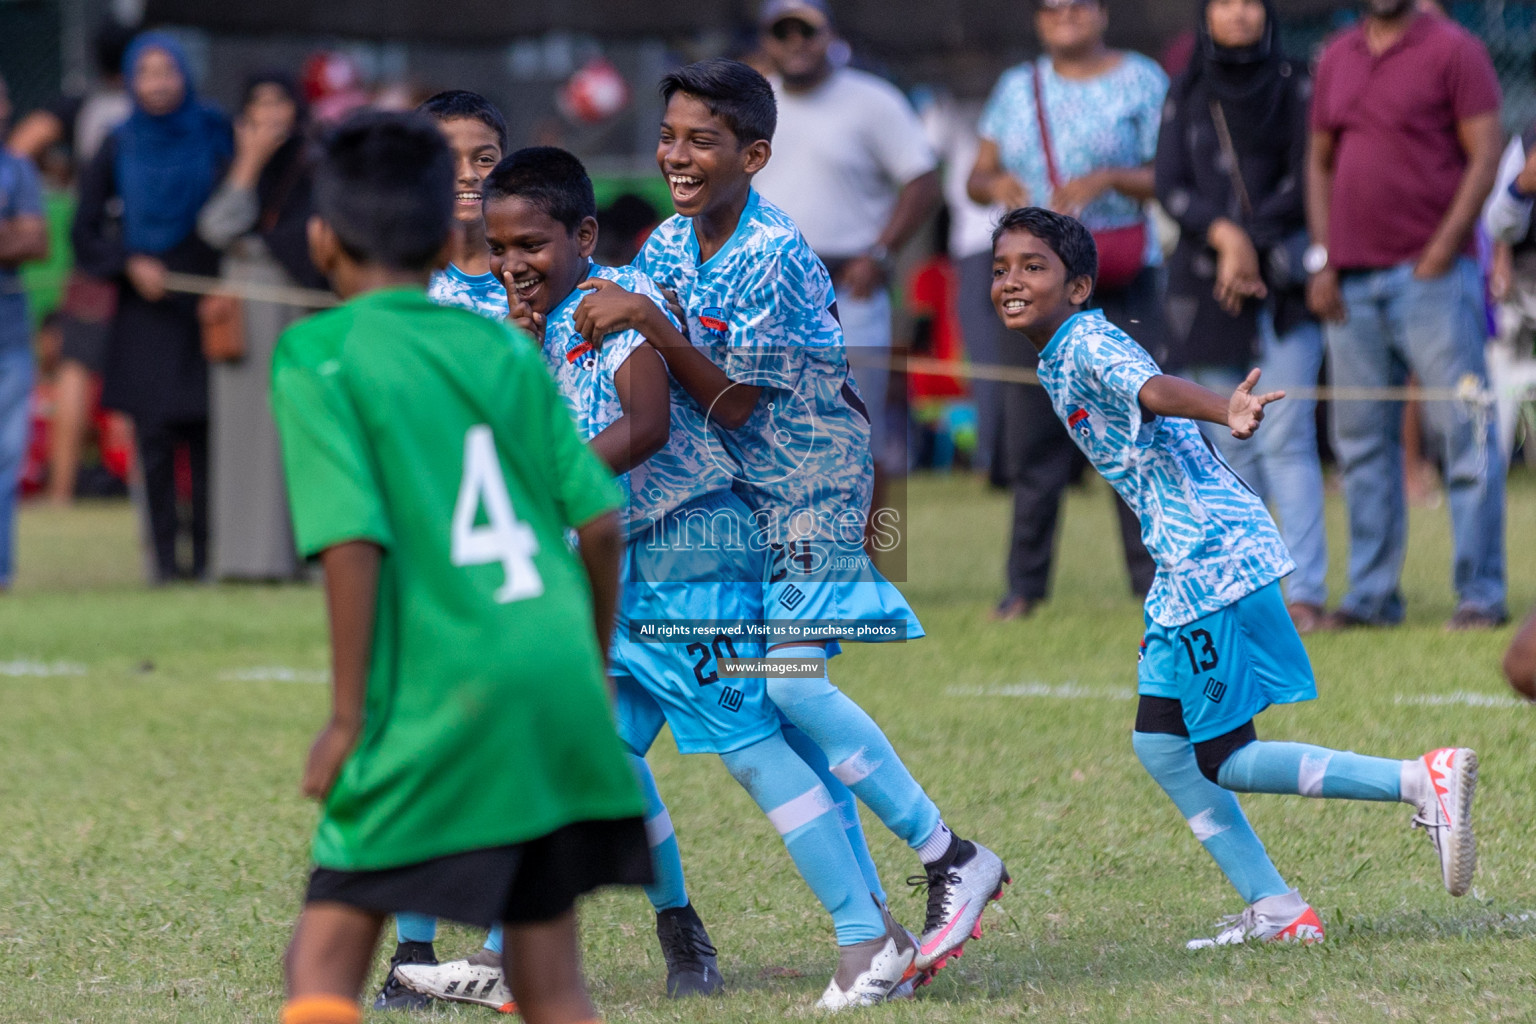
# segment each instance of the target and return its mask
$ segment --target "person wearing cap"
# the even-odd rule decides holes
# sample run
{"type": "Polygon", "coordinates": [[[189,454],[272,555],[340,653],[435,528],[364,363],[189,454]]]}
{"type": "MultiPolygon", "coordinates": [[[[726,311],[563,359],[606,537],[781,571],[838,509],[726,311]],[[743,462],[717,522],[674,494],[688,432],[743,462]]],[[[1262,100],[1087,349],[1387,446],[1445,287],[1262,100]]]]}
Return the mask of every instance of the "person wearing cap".
{"type": "Polygon", "coordinates": [[[833,276],[838,316],[849,348],[854,377],[869,412],[876,479],[874,507],[882,506],[883,479],[906,473],[906,421],[901,396],[892,404],[889,356],[892,344],[891,259],[928,218],[941,199],[938,162],[914,109],[898,89],[875,75],[842,66],[833,57],[834,29],[829,9],[823,0],[767,0],[760,9],[761,46],[771,65],[778,115],[772,159],[754,182],[764,196],[789,214],[833,276]]]}
{"type": "MultiPolygon", "coordinates": [[[[1168,78],[1155,62],[1142,54],[1110,49],[1104,39],[1110,16],[1103,0],[1038,0],[1034,20],[1043,55],[1004,72],[993,89],[979,123],[980,146],[967,188],[974,201],[1014,208],[1040,205],[1079,219],[1093,232],[1100,258],[1100,272],[1093,299],[1109,322],[1129,332],[1159,360],[1164,360],[1161,254],[1144,205],[1154,194],[1153,166],[1168,78]]],[[[1047,597],[1062,495],[1076,468],[1077,451],[1042,390],[1034,385],[1003,385],[1003,442],[993,476],[1011,482],[1014,492],[1014,514],[1006,572],[1007,589],[993,614],[1003,621],[1026,617],[1047,597]]],[[[1147,594],[1155,568],[1143,542],[1137,517],[1116,497],[1122,543],[1133,593],[1147,594]]],[[[1010,359],[1028,367],[1037,362],[1032,352],[1014,351],[1010,359]]]]}

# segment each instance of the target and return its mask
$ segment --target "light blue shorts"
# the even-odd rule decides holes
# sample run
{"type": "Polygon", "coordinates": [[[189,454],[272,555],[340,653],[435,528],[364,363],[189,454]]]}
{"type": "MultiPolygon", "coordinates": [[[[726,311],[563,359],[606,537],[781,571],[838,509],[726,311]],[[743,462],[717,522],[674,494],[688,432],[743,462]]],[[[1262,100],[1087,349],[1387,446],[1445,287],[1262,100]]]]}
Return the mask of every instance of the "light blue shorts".
{"type": "Polygon", "coordinates": [[[1180,700],[1191,743],[1218,737],[1243,725],[1272,704],[1296,703],[1317,698],[1316,685],[1307,652],[1287,611],[1279,584],[1275,582],[1204,618],[1176,627],[1160,626],[1148,617],[1138,667],[1138,692],[1142,695],[1180,700]]]}
{"type": "Polygon", "coordinates": [[[680,753],[725,753],[746,747],[780,731],[776,711],[767,700],[763,678],[725,679],[719,673],[720,658],[763,657],[764,643],[741,627],[762,620],[761,552],[733,542],[732,520],[739,520],[744,538],[749,525],[747,507],[730,492],[717,492],[696,500],[631,542],[627,550],[623,597],[611,652],[609,674],[615,688],[615,712],[619,735],[632,750],[644,755],[665,723],[670,726],[680,753]],[[641,640],[631,628],[637,622],[719,625],[675,639],[641,640]]]}
{"type": "MultiPolygon", "coordinates": [[[[795,541],[769,548],[763,615],[771,623],[777,620],[793,621],[806,629],[804,641],[820,640],[871,642],[900,642],[925,636],[923,628],[900,590],[883,577],[859,545],[816,541],[795,541]]],[[[773,642],[784,643],[793,639],[779,639],[773,642]]]]}

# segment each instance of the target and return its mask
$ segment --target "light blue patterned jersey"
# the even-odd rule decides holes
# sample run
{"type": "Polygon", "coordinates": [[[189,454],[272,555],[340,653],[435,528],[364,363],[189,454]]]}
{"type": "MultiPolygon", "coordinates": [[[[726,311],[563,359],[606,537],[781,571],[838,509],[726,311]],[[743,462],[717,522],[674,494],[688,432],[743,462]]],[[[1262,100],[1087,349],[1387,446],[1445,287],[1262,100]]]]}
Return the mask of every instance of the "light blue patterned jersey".
{"type": "Polygon", "coordinates": [[[1077,314],[1062,325],[1040,356],[1038,374],[1056,413],[1090,461],[1139,516],[1143,540],[1159,567],[1145,606],[1149,616],[1163,626],[1179,626],[1222,609],[1290,573],[1296,567],[1263,503],[1214,452],[1192,420],[1162,417],[1146,420],[1138,397],[1143,386],[1162,371],[1144,350],[1095,310],[1077,314]]]}
{"type": "Polygon", "coordinates": [[[737,430],[715,429],[737,477],[735,489],[756,515],[766,541],[779,544],[798,539],[862,539],[873,482],[868,423],[862,401],[849,376],[842,330],[831,311],[833,292],[829,274],[786,214],[752,191],[734,233],[718,253],[702,263],[691,219],[675,215],[654,230],[634,264],[658,283],[676,292],[687,313],[689,338],[734,380],[765,389],[747,423],[737,430]]]}
{"type": "MultiPolygon", "coordinates": [[[[1101,167],[1138,167],[1154,161],[1168,79],[1157,63],[1140,54],[1127,52],[1115,68],[1090,80],[1067,79],[1057,74],[1050,60],[1044,57],[1009,69],[999,77],[978,124],[978,135],[997,144],[1002,166],[1023,182],[1033,200],[1045,206],[1051,194],[1050,179],[1040,137],[1034,91],[1034,75],[1039,74],[1054,162],[1062,181],[1073,180],[1101,167]]],[[[1092,230],[1123,228],[1147,217],[1139,201],[1110,190],[1086,205],[1079,217],[1092,230]]],[[[1161,264],[1161,253],[1153,231],[1148,231],[1147,265],[1161,264]]]]}
{"type": "MultiPolygon", "coordinates": [[[[732,477],[698,405],[672,381],[670,431],[666,447],[617,480],[627,493],[626,528],[631,535],[672,511],[705,494],[731,489],[732,477]]],[[[590,440],[624,415],[615,378],[620,367],[646,341],[639,332],[627,331],[608,336],[600,349],[595,349],[575,330],[574,313],[585,292],[574,291],[547,317],[543,355],[583,439],[590,440]]],[[[590,266],[590,276],[609,279],[629,291],[647,296],[665,311],[665,302],[653,282],[633,268],[590,266]]]]}
{"type": "Polygon", "coordinates": [[[493,274],[469,275],[450,263],[445,269],[434,273],[429,281],[428,298],[438,305],[462,308],[494,320],[503,321],[509,316],[509,306],[504,286],[493,274]]]}

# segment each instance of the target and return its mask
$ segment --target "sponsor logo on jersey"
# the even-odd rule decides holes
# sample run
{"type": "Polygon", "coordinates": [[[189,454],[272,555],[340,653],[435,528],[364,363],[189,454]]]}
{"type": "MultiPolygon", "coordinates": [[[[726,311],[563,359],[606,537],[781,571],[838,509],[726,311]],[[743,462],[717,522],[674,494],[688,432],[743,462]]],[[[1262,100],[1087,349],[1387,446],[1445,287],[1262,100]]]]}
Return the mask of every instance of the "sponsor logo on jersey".
{"type": "Polygon", "coordinates": [[[1211,676],[1204,688],[1204,693],[1206,697],[1214,703],[1220,703],[1224,697],[1227,690],[1227,685],[1211,676]]]}
{"type": "Polygon", "coordinates": [[[713,335],[723,338],[728,334],[729,325],[724,308],[718,307],[707,307],[699,314],[699,321],[702,326],[713,335]]]}

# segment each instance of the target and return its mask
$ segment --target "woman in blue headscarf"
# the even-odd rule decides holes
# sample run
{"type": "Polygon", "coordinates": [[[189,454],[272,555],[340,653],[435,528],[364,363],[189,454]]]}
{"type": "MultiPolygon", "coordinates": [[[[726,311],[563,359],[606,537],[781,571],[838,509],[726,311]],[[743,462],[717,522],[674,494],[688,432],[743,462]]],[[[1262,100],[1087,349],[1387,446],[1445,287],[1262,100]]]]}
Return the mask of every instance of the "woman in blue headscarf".
{"type": "Polygon", "coordinates": [[[208,368],[201,349],[195,297],[166,292],[166,271],[212,275],[218,272],[219,255],[196,235],[198,214],[224,173],[232,154],[232,131],[224,115],[196,98],[184,49],[166,33],[150,32],[137,36],[125,55],[124,70],[134,105],[130,118],[111,134],[81,177],[79,205],[72,233],[78,266],[86,273],[119,283],[119,301],[104,374],[103,405],[126,412],[134,421],[154,550],[156,582],[203,575],[207,558],[208,368]],[[191,565],[178,567],[175,452],[183,446],[189,452],[192,484],[191,565]]]}

